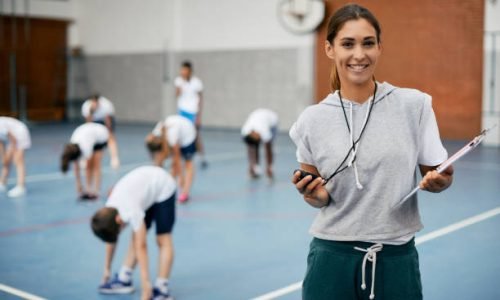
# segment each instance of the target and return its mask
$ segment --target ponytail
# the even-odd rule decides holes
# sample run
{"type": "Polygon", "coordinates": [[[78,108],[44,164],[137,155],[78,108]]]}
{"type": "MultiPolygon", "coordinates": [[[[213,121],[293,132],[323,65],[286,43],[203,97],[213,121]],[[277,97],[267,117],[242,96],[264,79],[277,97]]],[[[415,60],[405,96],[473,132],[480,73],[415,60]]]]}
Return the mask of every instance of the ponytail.
{"type": "Polygon", "coordinates": [[[330,87],[332,92],[336,92],[334,91],[340,90],[340,84],[341,86],[340,80],[336,67],[335,63],[333,63],[331,68],[330,77],[330,87]]]}
{"type": "Polygon", "coordinates": [[[64,174],[65,173],[69,170],[69,166],[70,162],[75,160],[79,158],[81,154],[80,147],[76,144],[67,144],[64,149],[63,153],[61,157],[61,170],[64,174]]]}

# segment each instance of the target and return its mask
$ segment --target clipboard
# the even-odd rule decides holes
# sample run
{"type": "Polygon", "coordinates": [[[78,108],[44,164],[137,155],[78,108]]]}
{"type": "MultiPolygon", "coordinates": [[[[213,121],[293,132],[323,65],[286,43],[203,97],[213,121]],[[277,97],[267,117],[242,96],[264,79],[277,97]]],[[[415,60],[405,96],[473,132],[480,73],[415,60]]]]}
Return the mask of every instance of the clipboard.
{"type": "MultiPolygon", "coordinates": [[[[441,173],[448,168],[448,167],[474,149],[481,143],[489,131],[498,125],[495,125],[487,129],[485,129],[477,136],[445,161],[435,170],[439,173],[441,173]]],[[[420,190],[420,186],[417,186],[409,193],[403,198],[391,207],[395,208],[399,206],[405,202],[409,199],[416,193],[420,190]]]]}

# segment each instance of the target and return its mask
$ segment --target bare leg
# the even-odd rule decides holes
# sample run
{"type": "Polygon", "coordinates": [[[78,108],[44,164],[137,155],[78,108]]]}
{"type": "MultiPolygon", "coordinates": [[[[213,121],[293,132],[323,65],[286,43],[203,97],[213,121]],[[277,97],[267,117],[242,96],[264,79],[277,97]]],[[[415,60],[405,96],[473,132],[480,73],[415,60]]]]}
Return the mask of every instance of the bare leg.
{"type": "Polygon", "coordinates": [[[17,178],[17,185],[23,187],[25,186],[25,169],[24,154],[24,150],[22,149],[16,149],[14,153],[14,162],[16,166],[17,178]]]}
{"type": "Polygon", "coordinates": [[[196,144],[196,152],[200,155],[201,161],[201,165],[202,169],[204,169],[208,167],[208,164],[205,158],[205,154],[204,147],[202,140],[200,128],[201,126],[197,125],[199,126],[196,126],[197,133],[195,142],[196,144]]]}
{"type": "Polygon", "coordinates": [[[174,249],[172,239],[172,234],[161,234],[157,236],[157,242],[159,249],[159,259],[158,274],[158,278],[169,278],[170,275],[174,257],[174,249]]]}
{"type": "MultiPolygon", "coordinates": [[[[1,151],[3,152],[2,159],[3,163],[2,170],[0,178],[0,184],[6,185],[8,177],[14,149],[13,148],[9,146],[5,151],[1,151]]],[[[2,146],[2,149],[4,149],[4,146],[2,146]]]]}
{"type": "Polygon", "coordinates": [[[94,168],[94,154],[92,154],[92,155],[86,162],[85,175],[86,173],[86,183],[83,189],[83,193],[88,193],[92,191],[92,187],[94,168]]]}
{"type": "Polygon", "coordinates": [[[182,192],[185,194],[189,195],[189,194],[192,184],[194,176],[194,165],[192,160],[187,160],[189,161],[185,161],[185,168],[183,176],[180,177],[183,178],[181,187],[183,188],[182,192]]]}
{"type": "Polygon", "coordinates": [[[93,185],[95,194],[97,195],[100,193],[101,175],[101,165],[102,163],[103,151],[98,150],[100,151],[95,151],[93,155],[93,181],[94,179],[93,185]]]}

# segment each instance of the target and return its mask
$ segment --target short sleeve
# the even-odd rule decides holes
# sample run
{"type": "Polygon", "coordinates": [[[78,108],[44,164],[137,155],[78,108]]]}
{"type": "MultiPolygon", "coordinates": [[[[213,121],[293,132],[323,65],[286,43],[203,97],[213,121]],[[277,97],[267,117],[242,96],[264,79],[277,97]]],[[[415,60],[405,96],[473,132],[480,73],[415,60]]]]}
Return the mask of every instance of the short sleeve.
{"type": "Polygon", "coordinates": [[[262,131],[261,136],[261,138],[263,143],[267,143],[272,140],[272,135],[271,128],[267,127],[262,131]]]}
{"type": "Polygon", "coordinates": [[[180,143],[180,126],[173,126],[169,128],[168,127],[167,140],[169,145],[173,147],[175,145],[179,143],[180,143]]]}
{"type": "Polygon", "coordinates": [[[155,126],[152,132],[153,135],[156,136],[161,136],[161,130],[163,123],[164,122],[158,122],[155,126]]]}
{"type": "Polygon", "coordinates": [[[420,125],[420,138],[418,158],[418,164],[429,166],[437,166],[446,160],[448,156],[447,152],[441,141],[437,121],[432,106],[432,99],[430,95],[424,94],[424,103],[420,125]]]}
{"type": "Polygon", "coordinates": [[[197,81],[196,91],[199,93],[203,91],[203,84],[201,80],[199,78],[197,81]]]}
{"type": "Polygon", "coordinates": [[[0,141],[5,142],[3,141],[7,141],[8,137],[8,133],[7,129],[3,126],[0,126],[0,141]]]}
{"type": "Polygon", "coordinates": [[[295,144],[297,148],[296,153],[297,161],[304,164],[315,165],[310,148],[310,147],[304,138],[304,134],[301,131],[297,121],[292,126],[289,132],[289,135],[295,144]]]}
{"type": "Polygon", "coordinates": [[[178,88],[182,87],[183,81],[184,80],[180,77],[176,77],[174,81],[174,83],[175,87],[179,87],[178,88]]]}
{"type": "Polygon", "coordinates": [[[139,230],[141,226],[144,222],[145,213],[142,211],[136,211],[131,215],[130,220],[129,222],[131,226],[133,231],[136,232],[139,230]]]}
{"type": "Polygon", "coordinates": [[[90,103],[87,99],[87,102],[86,100],[82,106],[81,113],[84,118],[86,118],[90,116],[90,103]]]}

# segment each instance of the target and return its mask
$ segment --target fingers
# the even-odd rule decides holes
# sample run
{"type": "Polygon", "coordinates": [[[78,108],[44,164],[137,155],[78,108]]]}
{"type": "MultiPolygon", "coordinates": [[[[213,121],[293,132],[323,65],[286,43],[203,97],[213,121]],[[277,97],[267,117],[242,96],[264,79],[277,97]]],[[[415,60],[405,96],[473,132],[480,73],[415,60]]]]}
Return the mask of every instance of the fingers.
{"type": "MultiPolygon", "coordinates": [[[[440,174],[436,171],[434,170],[427,173],[422,180],[420,184],[420,188],[431,192],[439,192],[443,190],[443,189],[447,187],[449,180],[449,174],[440,174]]],[[[451,169],[451,172],[453,172],[453,169],[451,169]]],[[[447,170],[445,172],[449,170],[447,168],[447,170]]]]}
{"type": "Polygon", "coordinates": [[[302,194],[306,195],[310,195],[317,187],[322,185],[323,184],[323,180],[320,176],[314,180],[312,180],[312,176],[309,175],[300,180],[300,172],[296,172],[293,177],[292,181],[295,185],[297,190],[302,194]]]}
{"type": "Polygon", "coordinates": [[[450,176],[453,175],[454,171],[454,169],[452,165],[451,165],[443,171],[442,174],[450,176]]]}

